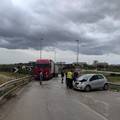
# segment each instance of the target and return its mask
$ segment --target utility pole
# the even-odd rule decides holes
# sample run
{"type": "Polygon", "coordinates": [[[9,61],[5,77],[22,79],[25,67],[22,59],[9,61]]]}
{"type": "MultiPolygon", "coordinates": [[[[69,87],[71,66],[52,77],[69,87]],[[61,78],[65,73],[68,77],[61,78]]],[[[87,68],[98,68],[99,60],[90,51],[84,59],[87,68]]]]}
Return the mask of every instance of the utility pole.
{"type": "Polygon", "coordinates": [[[57,54],[55,50],[54,62],[56,63],[56,54],[57,54]]]}
{"type": "Polygon", "coordinates": [[[40,39],[40,60],[42,57],[42,43],[43,39],[44,38],[40,39]]]}
{"type": "Polygon", "coordinates": [[[77,63],[77,67],[78,67],[79,55],[79,40],[76,40],[77,44],[77,57],[76,61],[77,63]]]}

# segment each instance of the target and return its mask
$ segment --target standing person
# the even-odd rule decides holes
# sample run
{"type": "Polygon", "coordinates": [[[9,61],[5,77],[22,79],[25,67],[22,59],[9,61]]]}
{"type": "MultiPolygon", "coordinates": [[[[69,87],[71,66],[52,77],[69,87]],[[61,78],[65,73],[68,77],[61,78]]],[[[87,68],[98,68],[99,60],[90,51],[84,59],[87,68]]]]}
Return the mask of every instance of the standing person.
{"type": "Polygon", "coordinates": [[[43,75],[42,69],[39,74],[40,80],[40,85],[42,85],[43,75]]]}
{"type": "Polygon", "coordinates": [[[67,71],[66,73],[66,87],[68,90],[69,86],[68,82],[67,71]]]}
{"type": "Polygon", "coordinates": [[[61,79],[62,77],[61,83],[63,83],[64,77],[64,71],[62,69],[61,74],[61,79]]]}
{"type": "Polygon", "coordinates": [[[72,70],[70,71],[68,71],[67,76],[67,82],[69,89],[72,89],[73,87],[73,75],[72,70]]]}
{"type": "Polygon", "coordinates": [[[78,73],[77,69],[74,73],[74,77],[73,79],[75,82],[78,77],[78,73]]]}

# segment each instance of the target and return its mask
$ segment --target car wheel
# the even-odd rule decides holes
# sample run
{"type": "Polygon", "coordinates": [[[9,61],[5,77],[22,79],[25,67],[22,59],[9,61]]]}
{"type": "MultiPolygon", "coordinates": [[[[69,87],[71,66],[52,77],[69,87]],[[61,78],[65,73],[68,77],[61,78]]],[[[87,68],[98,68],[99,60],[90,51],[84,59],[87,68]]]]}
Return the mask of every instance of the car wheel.
{"type": "Polygon", "coordinates": [[[91,88],[88,84],[85,88],[86,93],[87,92],[91,91],[91,88]]]}
{"type": "Polygon", "coordinates": [[[104,90],[108,90],[108,84],[105,84],[103,88],[104,90]]]}

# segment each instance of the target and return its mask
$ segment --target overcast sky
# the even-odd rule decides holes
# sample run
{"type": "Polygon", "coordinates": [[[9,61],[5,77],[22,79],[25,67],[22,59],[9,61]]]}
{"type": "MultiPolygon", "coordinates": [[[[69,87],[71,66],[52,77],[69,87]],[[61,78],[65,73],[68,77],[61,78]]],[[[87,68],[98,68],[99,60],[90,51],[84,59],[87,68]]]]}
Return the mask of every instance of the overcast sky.
{"type": "Polygon", "coordinates": [[[48,59],[52,59],[58,61],[64,61],[70,63],[76,61],[76,49],[77,44],[75,40],[79,40],[79,61],[82,62],[92,63],[96,59],[101,62],[107,62],[111,64],[120,64],[120,20],[120,0],[0,0],[0,64],[6,63],[23,62],[34,61],[39,58],[40,41],[42,40],[43,45],[42,58],[48,59]],[[55,50],[56,52],[56,58],[55,55],[55,50]]]}

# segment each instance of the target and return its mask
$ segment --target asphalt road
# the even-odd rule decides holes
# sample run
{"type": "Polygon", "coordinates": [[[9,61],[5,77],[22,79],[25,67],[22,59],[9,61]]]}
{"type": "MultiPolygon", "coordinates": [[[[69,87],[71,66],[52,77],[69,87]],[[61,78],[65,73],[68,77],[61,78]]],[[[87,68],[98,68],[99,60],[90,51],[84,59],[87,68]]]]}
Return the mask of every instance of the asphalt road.
{"type": "Polygon", "coordinates": [[[120,93],[111,91],[95,90],[97,91],[87,92],[82,92],[69,89],[66,89],[65,84],[61,84],[60,82],[60,78],[55,78],[49,81],[44,81],[42,86],[40,86],[38,81],[34,81],[30,83],[25,87],[18,92],[16,97],[13,98],[0,108],[0,120],[117,120],[119,119],[120,109],[120,93]]]}

